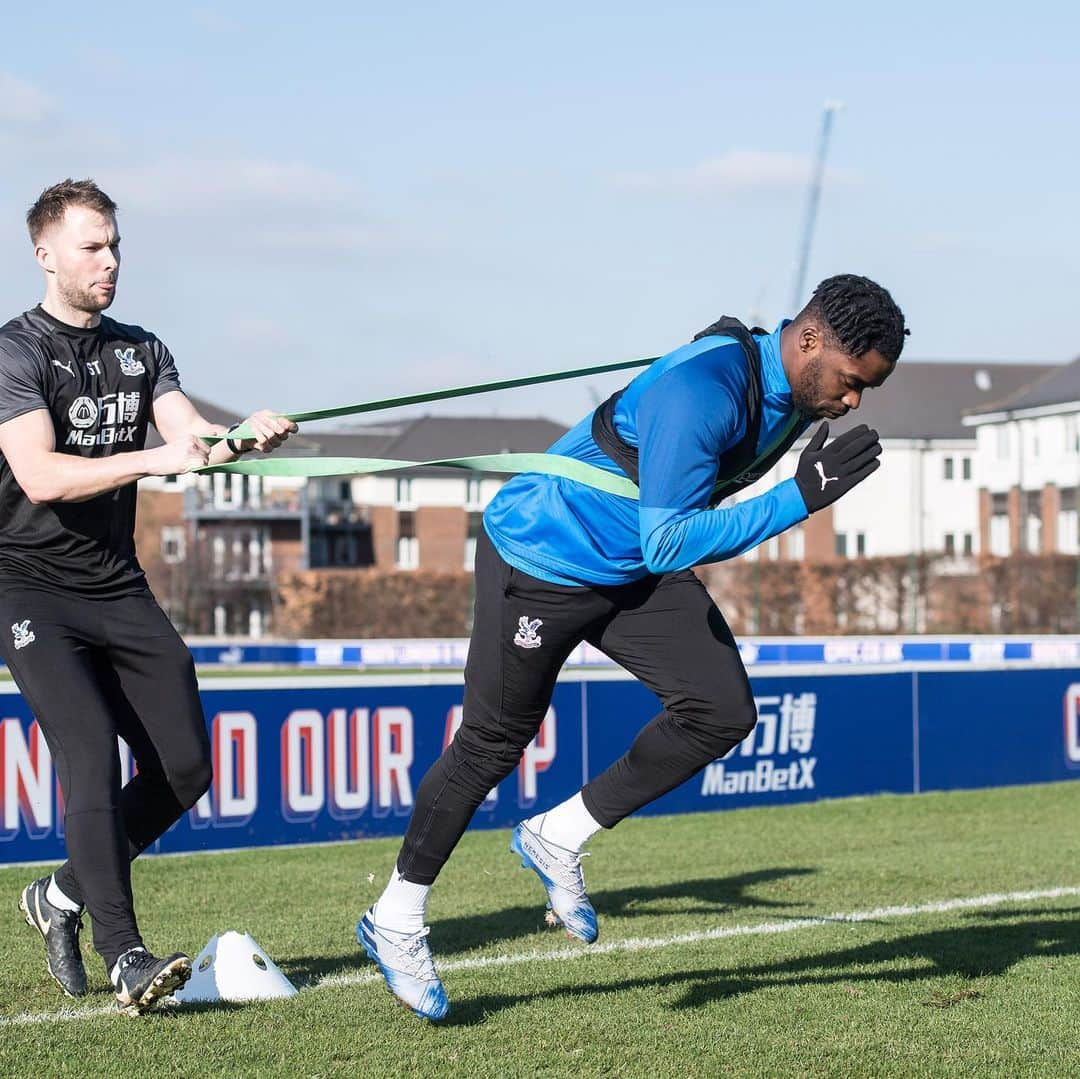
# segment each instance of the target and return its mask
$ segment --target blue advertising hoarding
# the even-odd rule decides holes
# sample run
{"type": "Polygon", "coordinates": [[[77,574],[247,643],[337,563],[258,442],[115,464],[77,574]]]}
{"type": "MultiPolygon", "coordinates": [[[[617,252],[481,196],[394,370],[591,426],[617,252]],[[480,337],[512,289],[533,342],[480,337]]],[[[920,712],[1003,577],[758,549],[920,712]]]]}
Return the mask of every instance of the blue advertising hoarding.
{"type": "MultiPolygon", "coordinates": [[[[649,814],[701,811],[878,793],[978,787],[1080,778],[1080,667],[1027,668],[830,667],[815,665],[751,674],[759,723],[743,744],[646,809],[649,814]]],[[[461,676],[447,675],[245,680],[202,689],[213,749],[215,779],[212,789],[154,848],[160,852],[234,848],[402,834],[420,781],[461,723],[461,676]]],[[[572,675],[560,681],[543,727],[515,771],[487,798],[473,826],[502,827],[568,796],[626,751],[635,734],[659,710],[656,698],[640,684],[614,671],[572,675]]],[[[46,744],[25,702],[13,691],[0,693],[0,864],[63,858],[62,802],[46,744]]],[[[122,750],[125,776],[135,765],[122,750]]]]}

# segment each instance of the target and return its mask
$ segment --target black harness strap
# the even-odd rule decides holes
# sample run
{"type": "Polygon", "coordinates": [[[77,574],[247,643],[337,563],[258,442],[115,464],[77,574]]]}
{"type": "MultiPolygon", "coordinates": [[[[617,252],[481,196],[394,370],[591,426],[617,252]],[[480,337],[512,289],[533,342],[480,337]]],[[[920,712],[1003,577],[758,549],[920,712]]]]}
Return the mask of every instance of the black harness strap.
{"type": "MultiPolygon", "coordinates": [[[[726,316],[709,327],[707,335],[729,336],[739,343],[746,357],[749,375],[746,395],[747,425],[745,435],[736,446],[722,455],[718,461],[717,478],[709,504],[714,506],[739,490],[755,482],[783,456],[802,432],[804,425],[797,421],[792,422],[782,438],[758,459],[756,449],[761,424],[762,398],[760,349],[754,334],[738,319],[726,316]]],[[[619,390],[595,410],[592,422],[592,435],[598,446],[635,483],[640,483],[639,455],[637,448],[626,442],[616,430],[614,419],[615,408],[624,390],[619,390]]]]}

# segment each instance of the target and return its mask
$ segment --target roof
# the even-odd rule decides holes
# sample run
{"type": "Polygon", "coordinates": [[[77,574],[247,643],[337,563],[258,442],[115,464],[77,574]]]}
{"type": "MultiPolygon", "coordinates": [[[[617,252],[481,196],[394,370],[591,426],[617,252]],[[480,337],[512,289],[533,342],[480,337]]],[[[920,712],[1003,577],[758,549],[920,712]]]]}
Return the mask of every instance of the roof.
{"type": "MultiPolygon", "coordinates": [[[[510,452],[542,452],[567,432],[564,425],[542,418],[523,418],[444,416],[424,415],[388,423],[361,424],[345,429],[305,432],[292,436],[276,457],[301,457],[320,456],[386,458],[418,461],[510,452]]],[[[237,412],[214,404],[198,396],[187,394],[197,411],[208,421],[227,426],[241,418],[237,412]]],[[[151,425],[147,438],[147,448],[162,444],[159,435],[151,425]]]]}
{"type": "Polygon", "coordinates": [[[542,418],[448,417],[425,415],[388,424],[358,425],[352,428],[329,431],[312,431],[303,435],[304,440],[316,447],[318,453],[333,456],[381,457],[418,461],[505,452],[537,452],[545,450],[568,430],[562,425],[542,418]]]}
{"type": "Polygon", "coordinates": [[[402,425],[359,428],[354,431],[315,431],[302,436],[315,447],[315,452],[324,456],[361,457],[383,457],[388,456],[384,451],[385,447],[402,432],[402,425]]]}
{"type": "Polygon", "coordinates": [[[1080,402],[1080,358],[1069,364],[1045,370],[1041,377],[1011,393],[996,395],[994,399],[979,407],[968,410],[972,415],[1040,408],[1056,405],[1080,402]]]}
{"type": "Polygon", "coordinates": [[[389,457],[412,460],[426,460],[438,458],[512,452],[540,452],[547,449],[567,431],[566,426],[541,418],[514,418],[435,416],[425,415],[404,426],[399,435],[386,443],[383,453],[389,457]]]}
{"type": "Polygon", "coordinates": [[[883,439],[948,439],[973,440],[974,432],[962,422],[964,413],[984,407],[1063,369],[1055,365],[985,362],[908,361],[902,358],[883,386],[866,391],[859,409],[834,427],[840,430],[858,423],[866,423],[877,430],[883,439]]]}

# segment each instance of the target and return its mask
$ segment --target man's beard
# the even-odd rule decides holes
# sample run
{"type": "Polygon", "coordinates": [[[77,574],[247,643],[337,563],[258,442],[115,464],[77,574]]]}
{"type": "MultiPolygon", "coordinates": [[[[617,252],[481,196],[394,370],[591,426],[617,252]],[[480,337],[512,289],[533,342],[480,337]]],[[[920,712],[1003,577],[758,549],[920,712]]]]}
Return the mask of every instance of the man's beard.
{"type": "Polygon", "coordinates": [[[105,293],[96,295],[89,289],[84,289],[76,285],[58,281],[57,289],[64,302],[72,309],[91,314],[95,314],[109,307],[115,297],[115,289],[105,293]]]}
{"type": "Polygon", "coordinates": [[[821,417],[821,403],[824,397],[823,382],[824,365],[820,355],[807,361],[792,389],[792,402],[798,411],[809,418],[816,419],[821,417]]]}

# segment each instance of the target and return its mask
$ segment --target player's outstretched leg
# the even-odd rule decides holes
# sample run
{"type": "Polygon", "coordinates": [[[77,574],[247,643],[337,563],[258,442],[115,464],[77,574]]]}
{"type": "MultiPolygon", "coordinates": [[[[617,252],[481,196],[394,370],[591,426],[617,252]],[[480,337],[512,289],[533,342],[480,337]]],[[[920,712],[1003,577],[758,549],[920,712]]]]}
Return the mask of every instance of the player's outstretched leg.
{"type": "Polygon", "coordinates": [[[141,946],[125,951],[116,962],[111,973],[119,1011],[131,1017],[142,1015],[186,984],[192,973],[190,957],[178,952],[164,958],[158,958],[141,946]]]}
{"type": "Polygon", "coordinates": [[[391,992],[418,1016],[430,1020],[444,1019],[449,1010],[449,1003],[443,986],[436,972],[427,939],[429,928],[424,926],[409,932],[400,932],[378,923],[377,904],[365,913],[357,926],[357,938],[369,957],[377,964],[391,992]]]}
{"type": "Polygon", "coordinates": [[[53,878],[49,876],[32,882],[21,893],[19,907],[25,917],[27,924],[37,929],[44,941],[48,971],[67,996],[78,997],[87,993],[87,978],[82,958],[79,937],[82,926],[82,909],[54,892],[54,897],[64,905],[53,904],[48,897],[53,878]]]}
{"type": "Polygon", "coordinates": [[[579,793],[550,812],[535,816],[519,824],[513,832],[509,849],[521,857],[521,865],[537,873],[547,893],[549,909],[557,922],[562,924],[570,935],[586,943],[592,943],[599,937],[596,913],[586,893],[581,866],[581,846],[600,826],[585,809],[579,793]]]}

